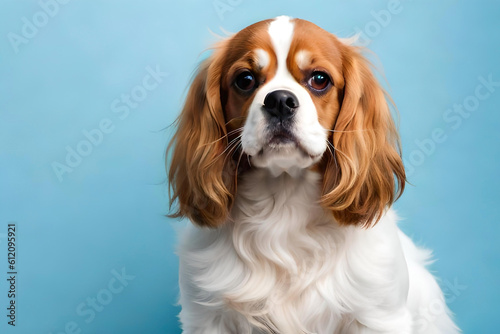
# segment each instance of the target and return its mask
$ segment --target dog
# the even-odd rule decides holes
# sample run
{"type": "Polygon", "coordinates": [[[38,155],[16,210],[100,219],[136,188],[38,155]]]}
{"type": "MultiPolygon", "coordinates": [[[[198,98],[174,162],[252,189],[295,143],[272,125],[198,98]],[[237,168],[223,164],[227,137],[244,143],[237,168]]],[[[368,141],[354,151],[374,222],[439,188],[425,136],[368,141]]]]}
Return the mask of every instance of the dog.
{"type": "Polygon", "coordinates": [[[209,58],[202,62],[192,82],[172,140],[167,151],[172,217],[187,217],[192,223],[182,232],[179,248],[180,321],[185,334],[328,333],[452,334],[461,332],[453,321],[441,289],[426,266],[430,261],[430,252],[416,246],[397,226],[397,216],[390,206],[403,192],[406,180],[397,130],[391,115],[390,98],[377,81],[361,49],[347,39],[340,39],[308,21],[282,16],[253,24],[217,44],[209,58]],[[421,315],[431,307],[442,310],[430,318],[421,315]]]}

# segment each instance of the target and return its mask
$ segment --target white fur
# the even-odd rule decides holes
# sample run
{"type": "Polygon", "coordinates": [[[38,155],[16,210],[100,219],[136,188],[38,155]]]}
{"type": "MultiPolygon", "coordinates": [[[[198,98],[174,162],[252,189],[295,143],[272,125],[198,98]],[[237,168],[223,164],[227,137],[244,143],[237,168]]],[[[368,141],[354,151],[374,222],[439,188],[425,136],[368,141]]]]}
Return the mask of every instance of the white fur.
{"type": "Polygon", "coordinates": [[[311,62],[311,55],[309,51],[305,50],[301,50],[296,53],[295,60],[296,63],[299,68],[299,69],[303,70],[307,68],[307,66],[309,66],[311,62]]]}
{"type": "Polygon", "coordinates": [[[341,227],[317,204],[320,194],[318,173],[307,171],[295,178],[285,173],[276,178],[264,169],[260,169],[243,176],[232,215],[233,221],[216,230],[204,229],[191,226],[184,231],[179,249],[180,263],[181,312],[180,317],[185,334],[253,333],[266,333],[260,326],[265,325],[276,332],[285,334],[314,333],[320,334],[345,333],[384,333],[403,334],[407,333],[450,334],[459,332],[451,320],[440,289],[434,278],[424,266],[429,260],[429,252],[418,248],[398,229],[394,212],[390,209],[375,227],[368,229],[356,227],[341,227]],[[423,325],[419,312],[432,304],[439,303],[444,312],[423,325]]]}
{"type": "Polygon", "coordinates": [[[257,49],[253,52],[256,54],[258,67],[261,69],[266,68],[270,63],[270,57],[268,53],[265,50],[261,49],[257,49]]]}

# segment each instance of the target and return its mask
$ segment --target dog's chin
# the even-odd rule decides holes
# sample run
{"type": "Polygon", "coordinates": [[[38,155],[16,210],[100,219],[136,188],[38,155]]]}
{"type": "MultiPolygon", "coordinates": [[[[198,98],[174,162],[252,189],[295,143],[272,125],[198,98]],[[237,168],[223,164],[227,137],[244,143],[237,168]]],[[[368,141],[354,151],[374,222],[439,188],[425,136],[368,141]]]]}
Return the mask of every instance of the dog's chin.
{"type": "Polygon", "coordinates": [[[272,176],[276,177],[286,173],[294,177],[302,175],[303,171],[307,169],[319,161],[322,154],[311,154],[295,142],[286,140],[280,141],[271,141],[256,154],[250,156],[250,160],[253,167],[264,168],[268,170],[272,176]]]}

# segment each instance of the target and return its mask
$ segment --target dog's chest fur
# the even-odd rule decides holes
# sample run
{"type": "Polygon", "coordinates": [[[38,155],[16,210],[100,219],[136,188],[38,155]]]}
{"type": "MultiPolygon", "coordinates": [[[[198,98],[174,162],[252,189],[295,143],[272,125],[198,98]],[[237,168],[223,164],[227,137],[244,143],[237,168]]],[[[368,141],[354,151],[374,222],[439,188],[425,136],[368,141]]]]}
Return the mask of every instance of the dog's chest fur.
{"type": "Polygon", "coordinates": [[[184,282],[200,302],[208,308],[220,308],[222,317],[226,312],[233,320],[233,328],[226,329],[245,333],[258,332],[257,327],[266,327],[272,331],[277,327],[284,333],[309,332],[314,329],[316,333],[339,333],[346,330],[352,323],[352,312],[370,312],[372,307],[397,302],[389,299],[394,289],[405,289],[404,279],[394,280],[403,272],[401,254],[394,218],[390,212],[374,228],[367,230],[355,227],[342,227],[333,221],[333,217],[319,206],[319,176],[312,172],[293,178],[285,174],[277,178],[268,177],[265,172],[253,172],[241,180],[230,222],[216,230],[193,229],[188,234],[189,245],[182,245],[181,266],[190,271],[191,282],[184,282]]]}

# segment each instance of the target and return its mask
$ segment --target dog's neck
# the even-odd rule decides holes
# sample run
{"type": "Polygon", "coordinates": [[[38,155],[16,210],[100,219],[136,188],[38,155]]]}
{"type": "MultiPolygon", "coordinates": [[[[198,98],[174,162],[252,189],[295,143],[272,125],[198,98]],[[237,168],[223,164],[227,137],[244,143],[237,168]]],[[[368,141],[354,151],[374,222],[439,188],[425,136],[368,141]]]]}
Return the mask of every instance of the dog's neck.
{"type": "Polygon", "coordinates": [[[321,252],[321,248],[333,240],[323,240],[326,235],[325,230],[338,229],[338,225],[334,223],[332,215],[324,210],[319,204],[320,196],[320,175],[311,171],[305,171],[300,175],[293,176],[284,173],[276,177],[264,169],[258,169],[248,173],[240,180],[237,197],[232,212],[232,221],[228,226],[237,251],[241,252],[240,256],[247,257],[248,263],[258,263],[257,258],[266,259],[279,267],[298,272],[305,264],[301,263],[302,259],[311,258],[312,253],[321,252]]]}
{"type": "Polygon", "coordinates": [[[304,170],[299,173],[295,172],[291,175],[288,173],[282,173],[276,176],[271,172],[266,169],[255,169],[244,175],[239,182],[235,205],[233,210],[234,218],[243,219],[254,219],[257,217],[264,220],[273,214],[275,219],[287,219],[286,215],[292,216],[298,218],[305,213],[307,217],[312,218],[315,214],[319,214],[321,210],[319,205],[320,195],[320,174],[309,170],[304,170]]]}
{"type": "Polygon", "coordinates": [[[341,228],[334,222],[332,214],[324,210],[320,205],[321,176],[317,172],[305,171],[296,177],[285,173],[275,177],[265,169],[257,169],[249,172],[242,177],[238,186],[238,192],[232,212],[231,221],[226,224],[213,240],[230,244],[238,259],[235,263],[241,263],[245,284],[236,284],[226,298],[236,310],[245,315],[254,324],[261,321],[272,323],[267,317],[274,312],[283,312],[287,314],[296,314],[297,310],[293,301],[299,300],[309,287],[305,282],[322,279],[322,273],[332,272],[336,262],[335,257],[343,252],[339,251],[345,243],[345,229],[341,228]],[[272,306],[280,304],[279,308],[272,306]]]}

